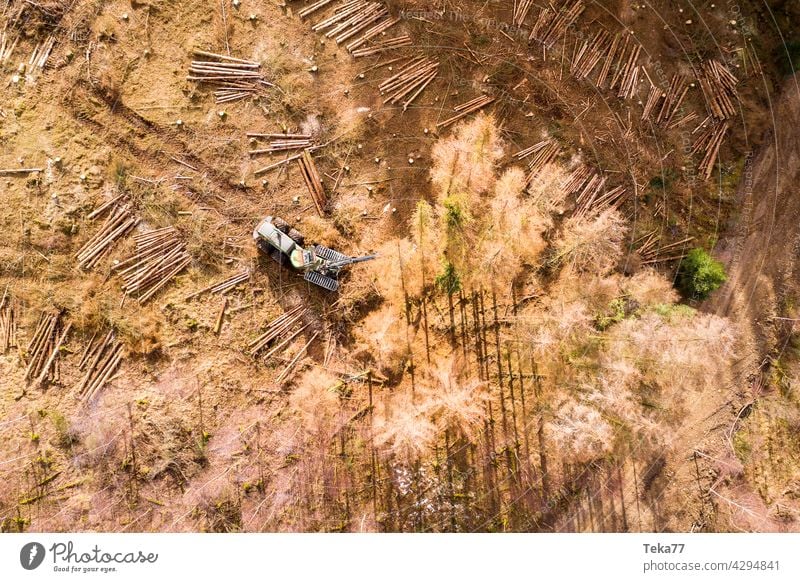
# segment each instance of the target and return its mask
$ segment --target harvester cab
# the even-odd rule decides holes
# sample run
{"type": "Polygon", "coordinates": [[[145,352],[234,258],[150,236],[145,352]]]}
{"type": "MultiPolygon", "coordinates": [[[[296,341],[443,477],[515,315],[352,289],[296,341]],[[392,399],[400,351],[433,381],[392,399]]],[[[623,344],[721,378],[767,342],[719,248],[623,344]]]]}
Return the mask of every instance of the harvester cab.
{"type": "Polygon", "coordinates": [[[305,248],[304,236],[281,218],[268,216],[258,225],[253,234],[256,244],[260,250],[282,265],[303,273],[306,280],[329,291],[337,291],[339,287],[338,275],[343,268],[349,265],[374,259],[375,255],[362,257],[350,257],[321,245],[305,248]]]}

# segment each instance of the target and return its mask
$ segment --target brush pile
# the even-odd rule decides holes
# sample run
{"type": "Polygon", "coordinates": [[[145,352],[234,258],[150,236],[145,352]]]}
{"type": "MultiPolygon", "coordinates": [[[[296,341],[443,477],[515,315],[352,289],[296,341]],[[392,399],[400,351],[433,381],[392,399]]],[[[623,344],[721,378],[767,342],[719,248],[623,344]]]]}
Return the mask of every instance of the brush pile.
{"type": "Polygon", "coordinates": [[[194,50],[194,56],[203,60],[192,60],[187,80],[210,85],[216,88],[214,92],[216,104],[231,102],[260,94],[264,87],[271,87],[275,85],[266,81],[260,70],[261,66],[258,62],[251,61],[199,50],[194,50]]]}
{"type": "Polygon", "coordinates": [[[134,296],[142,304],[151,298],[185,268],[191,263],[191,257],[185,250],[185,244],[174,227],[168,227],[135,236],[136,252],[129,258],[114,265],[112,271],[117,272],[123,279],[123,291],[126,296],[134,296]]]}
{"type": "Polygon", "coordinates": [[[123,347],[121,343],[116,340],[113,331],[109,331],[102,340],[95,341],[96,334],[92,338],[83,353],[78,367],[84,373],[77,387],[78,398],[86,403],[93,398],[103,386],[109,382],[121,363],[123,347]]]}
{"type": "Polygon", "coordinates": [[[90,220],[95,218],[110,208],[111,212],[97,233],[86,242],[76,255],[80,268],[89,269],[93,267],[110,252],[116,242],[125,236],[138,225],[139,219],[130,213],[127,205],[116,205],[118,198],[105,204],[89,215],[90,220]]]}
{"type": "Polygon", "coordinates": [[[69,323],[62,328],[62,312],[57,313],[42,313],[40,317],[34,333],[25,351],[28,362],[24,377],[28,383],[33,382],[39,386],[47,382],[56,382],[60,377],[60,360],[61,348],[73,324],[69,323]]]}
{"type": "Polygon", "coordinates": [[[0,303],[0,354],[6,354],[11,347],[17,347],[17,322],[15,308],[6,288],[0,303]]]}

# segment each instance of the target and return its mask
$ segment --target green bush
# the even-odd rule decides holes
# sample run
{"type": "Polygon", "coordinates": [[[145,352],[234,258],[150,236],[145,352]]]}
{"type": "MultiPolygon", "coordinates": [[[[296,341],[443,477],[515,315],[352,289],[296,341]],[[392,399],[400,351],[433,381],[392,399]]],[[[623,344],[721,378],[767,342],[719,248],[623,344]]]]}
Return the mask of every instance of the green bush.
{"type": "Polygon", "coordinates": [[[680,289],[686,297],[701,300],[705,299],[725,282],[727,277],[722,263],[714,259],[703,249],[697,248],[690,251],[679,266],[677,282],[680,289]]]}
{"type": "Polygon", "coordinates": [[[435,284],[440,290],[450,295],[457,293],[462,289],[462,283],[454,265],[445,259],[442,272],[436,276],[435,284]]]}

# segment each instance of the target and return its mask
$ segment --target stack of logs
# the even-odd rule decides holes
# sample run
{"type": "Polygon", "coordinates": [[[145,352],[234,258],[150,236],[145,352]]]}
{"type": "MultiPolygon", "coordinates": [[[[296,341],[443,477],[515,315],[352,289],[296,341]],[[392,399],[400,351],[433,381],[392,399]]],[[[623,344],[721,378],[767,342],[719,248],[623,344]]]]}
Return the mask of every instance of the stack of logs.
{"type": "Polygon", "coordinates": [[[572,26],[585,9],[584,4],[582,0],[575,0],[571,4],[567,4],[563,6],[558,10],[548,7],[543,8],[538,17],[533,27],[529,36],[529,40],[535,40],[549,49],[564,36],[568,28],[572,26]]]}
{"type": "Polygon", "coordinates": [[[629,36],[625,37],[626,42],[620,54],[616,72],[612,78],[610,86],[611,91],[617,89],[617,96],[622,99],[630,99],[634,97],[638,88],[638,82],[640,66],[637,63],[643,47],[637,43],[628,43],[629,36]],[[625,51],[625,47],[630,44],[629,48],[625,51]]]}
{"type": "Polygon", "coordinates": [[[659,246],[660,239],[658,230],[653,230],[633,242],[634,246],[639,245],[637,251],[642,260],[642,265],[646,265],[677,260],[681,259],[686,255],[685,250],[685,246],[695,238],[689,237],[663,246],[659,246]],[[684,248],[678,250],[683,244],[684,248]]]}
{"type": "Polygon", "coordinates": [[[44,68],[55,44],[56,38],[53,34],[46,39],[46,40],[39,43],[35,46],[28,63],[33,68],[45,69],[44,68]]]}
{"type": "Polygon", "coordinates": [[[410,35],[404,34],[399,36],[384,40],[372,43],[370,46],[353,50],[351,54],[356,58],[370,56],[405,47],[413,45],[410,35]]]}
{"type": "Polygon", "coordinates": [[[625,188],[620,185],[602,193],[600,188],[590,190],[587,188],[590,193],[581,197],[578,201],[574,216],[580,218],[589,215],[597,214],[609,208],[618,208],[624,200],[627,192],[625,188]]]}
{"type": "Polygon", "coordinates": [[[308,149],[304,150],[302,154],[298,157],[298,161],[303,177],[316,209],[319,215],[323,216],[327,207],[327,198],[315,163],[308,149]]]}
{"type": "Polygon", "coordinates": [[[5,30],[0,33],[0,65],[8,61],[12,55],[17,45],[19,39],[19,35],[15,36],[12,40],[7,31],[5,30]]]}
{"type": "Polygon", "coordinates": [[[710,116],[701,124],[695,129],[693,133],[699,133],[697,138],[692,147],[692,155],[702,153],[703,157],[698,167],[699,172],[706,180],[711,176],[722,144],[727,133],[730,128],[730,121],[713,121],[710,116]]]}
{"type": "Polygon", "coordinates": [[[530,185],[541,171],[549,164],[553,162],[560,153],[560,149],[557,143],[552,140],[544,140],[540,142],[520,151],[513,155],[516,160],[522,160],[533,155],[528,164],[528,171],[526,179],[526,187],[530,185]]]}
{"type": "Polygon", "coordinates": [[[71,322],[62,328],[61,322],[62,312],[56,313],[42,313],[34,333],[25,351],[28,362],[24,378],[29,383],[34,382],[38,385],[59,380],[60,374],[60,358],[61,348],[71,328],[71,322]]]}
{"type": "Polygon", "coordinates": [[[15,309],[6,287],[2,299],[0,299],[0,354],[5,354],[12,347],[17,347],[17,322],[15,309]]]}
{"type": "Polygon", "coordinates": [[[260,63],[251,61],[199,50],[194,50],[194,56],[206,60],[193,60],[190,66],[188,80],[211,85],[217,87],[214,93],[217,104],[239,100],[259,93],[264,86],[274,86],[265,80],[260,71],[260,63]]]}
{"type": "Polygon", "coordinates": [[[285,151],[308,148],[312,146],[312,136],[309,134],[268,133],[255,133],[251,132],[246,134],[248,138],[255,140],[264,139],[268,139],[268,147],[250,150],[248,154],[253,155],[285,151]]]}
{"type": "Polygon", "coordinates": [[[117,198],[103,205],[88,216],[91,220],[111,208],[111,212],[99,231],[85,243],[76,255],[80,268],[89,269],[93,267],[110,252],[116,242],[138,225],[139,219],[132,214],[126,205],[116,205],[117,198]]]}
{"type": "Polygon", "coordinates": [[[312,25],[312,30],[316,32],[323,32],[327,38],[333,38],[337,45],[352,38],[366,29],[371,29],[379,22],[389,17],[388,9],[380,2],[372,2],[364,0],[351,0],[335,10],[332,15],[312,25]]]}
{"type": "MultiPolygon", "coordinates": [[[[297,324],[301,322],[308,312],[308,309],[298,305],[272,321],[267,326],[263,334],[249,344],[249,352],[251,356],[255,356],[271,344],[278,337],[291,331],[297,324]]],[[[270,357],[296,337],[307,326],[303,326],[300,330],[294,333],[285,341],[275,346],[268,352],[267,357],[270,357]]]]}
{"type": "Polygon", "coordinates": [[[78,397],[84,402],[90,401],[104,385],[109,382],[121,363],[123,352],[123,345],[116,340],[113,331],[109,331],[102,340],[95,341],[96,334],[92,338],[83,353],[78,367],[84,373],[77,387],[78,397]]]}
{"type": "Polygon", "coordinates": [[[664,96],[664,100],[656,122],[660,125],[672,126],[676,114],[680,109],[690,88],[690,84],[687,78],[679,74],[674,74],[671,79],[669,88],[664,96]]]}
{"type": "Polygon", "coordinates": [[[445,128],[465,117],[489,105],[495,101],[495,98],[487,95],[483,95],[479,97],[455,107],[454,108],[456,115],[436,124],[438,129],[445,128]]]}
{"type": "Polygon", "coordinates": [[[570,71],[577,79],[587,79],[611,45],[611,35],[605,30],[601,30],[590,40],[586,40],[582,45],[573,59],[570,71]]]}
{"type": "Polygon", "coordinates": [[[123,290],[126,296],[135,296],[142,305],[151,298],[180,272],[190,264],[191,258],[185,249],[185,244],[180,238],[175,227],[167,227],[134,236],[137,251],[129,258],[113,266],[112,270],[118,272],[123,280],[123,290]]]}
{"type": "Polygon", "coordinates": [[[533,0],[515,0],[513,9],[512,20],[513,25],[517,27],[522,27],[527,16],[533,4],[533,0]]]}
{"type": "Polygon", "coordinates": [[[403,110],[405,111],[411,104],[433,80],[438,75],[439,61],[422,56],[412,58],[398,72],[379,84],[380,95],[388,95],[383,102],[395,104],[403,100],[403,110]]]}
{"type": "Polygon", "coordinates": [[[224,294],[233,289],[240,284],[248,281],[251,275],[250,270],[246,269],[222,281],[213,284],[187,296],[186,299],[188,301],[205,293],[224,294]]]}
{"type": "Polygon", "coordinates": [[[699,77],[699,81],[711,115],[718,120],[726,120],[736,115],[735,103],[738,99],[736,88],[738,81],[728,69],[717,60],[711,60],[703,63],[701,67],[701,73],[699,77]]]}

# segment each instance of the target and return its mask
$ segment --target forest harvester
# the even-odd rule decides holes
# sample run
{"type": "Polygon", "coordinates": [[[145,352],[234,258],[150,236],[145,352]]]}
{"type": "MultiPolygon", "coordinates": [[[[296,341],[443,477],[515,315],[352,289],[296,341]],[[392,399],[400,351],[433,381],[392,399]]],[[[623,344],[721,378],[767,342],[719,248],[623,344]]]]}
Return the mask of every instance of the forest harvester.
{"type": "Polygon", "coordinates": [[[253,234],[257,247],[280,264],[304,274],[304,279],[329,291],[337,291],[339,287],[338,277],[342,269],[349,265],[374,259],[375,255],[360,257],[351,257],[321,245],[316,245],[306,248],[303,235],[281,218],[268,216],[258,225],[253,234]]]}

